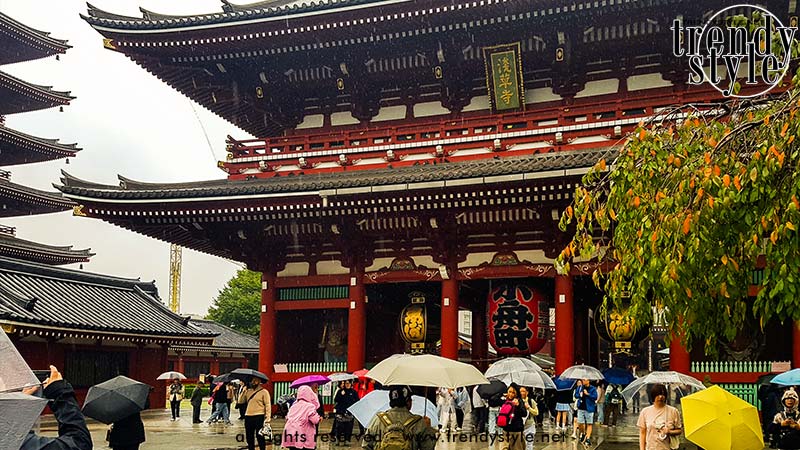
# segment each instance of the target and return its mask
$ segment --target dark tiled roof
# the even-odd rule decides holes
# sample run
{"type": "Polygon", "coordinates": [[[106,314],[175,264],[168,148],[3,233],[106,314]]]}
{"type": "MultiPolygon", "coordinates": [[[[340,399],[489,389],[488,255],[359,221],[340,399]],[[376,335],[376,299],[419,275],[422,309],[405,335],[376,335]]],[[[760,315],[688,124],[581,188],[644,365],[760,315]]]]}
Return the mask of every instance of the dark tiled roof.
{"type": "Polygon", "coordinates": [[[37,30],[23,24],[0,12],[0,50],[0,64],[7,64],[42,58],[55,54],[64,53],[70,48],[66,40],[54,39],[49,33],[37,30]]]}
{"type": "Polygon", "coordinates": [[[80,15],[84,20],[93,25],[112,27],[121,30],[154,29],[215,24],[270,17],[282,16],[327,10],[334,10],[348,6],[362,5],[372,3],[380,3],[380,0],[280,0],[266,1],[242,5],[236,5],[223,0],[222,12],[179,16],[161,14],[140,8],[143,17],[132,17],[107,12],[87,3],[89,15],[80,15]]]}
{"type": "Polygon", "coordinates": [[[154,283],[78,271],[0,257],[0,321],[15,322],[65,328],[89,332],[110,332],[157,336],[195,338],[213,338],[216,333],[190,326],[187,319],[174,314],[161,303],[154,283]]]}
{"type": "Polygon", "coordinates": [[[12,258],[22,259],[35,262],[52,265],[58,265],[69,264],[79,262],[88,262],[90,257],[96,255],[89,250],[91,249],[75,250],[70,246],[53,246],[34,242],[21,239],[9,234],[4,233],[0,233],[0,255],[12,258]]]}
{"type": "Polygon", "coordinates": [[[47,139],[34,136],[12,129],[0,124],[0,165],[4,166],[39,162],[75,156],[77,152],[81,150],[76,144],[65,144],[59,143],[57,139],[47,139]]]}
{"type": "Polygon", "coordinates": [[[196,319],[192,318],[189,323],[199,329],[219,334],[214,339],[214,341],[210,349],[219,351],[230,350],[248,353],[258,353],[259,349],[259,342],[257,337],[244,334],[221,324],[210,320],[196,319]]]}
{"type": "Polygon", "coordinates": [[[0,115],[12,114],[49,108],[61,105],[66,105],[75,98],[67,91],[55,91],[49,86],[42,86],[27,82],[0,71],[0,115]]]}
{"type": "Polygon", "coordinates": [[[536,173],[592,167],[601,158],[615,155],[615,149],[602,149],[546,153],[523,157],[512,157],[461,162],[421,165],[372,170],[350,170],[342,172],[329,172],[292,176],[283,176],[244,181],[217,180],[197,182],[162,184],[137,182],[120,176],[120,186],[103,185],[84,181],[63,172],[62,186],[55,186],[68,196],[117,199],[162,199],[215,197],[315,191],[361,187],[432,182],[473,178],[536,173]]]}
{"type": "Polygon", "coordinates": [[[70,210],[76,204],[58,192],[49,192],[40,190],[12,182],[5,178],[0,177],[0,217],[12,217],[24,215],[48,213],[70,210]]]}

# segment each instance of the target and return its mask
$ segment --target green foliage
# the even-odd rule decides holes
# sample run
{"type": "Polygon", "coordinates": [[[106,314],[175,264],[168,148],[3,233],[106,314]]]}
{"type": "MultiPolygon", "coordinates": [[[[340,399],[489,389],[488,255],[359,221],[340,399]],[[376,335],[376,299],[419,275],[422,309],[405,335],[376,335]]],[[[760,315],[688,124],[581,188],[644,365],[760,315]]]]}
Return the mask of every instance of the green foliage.
{"type": "MultiPolygon", "coordinates": [[[[185,394],[183,398],[190,399],[193,393],[196,388],[196,385],[184,385],[185,390],[185,394]]],[[[204,397],[206,397],[210,396],[210,390],[208,386],[204,384],[204,387],[200,389],[204,397]]]]}
{"type": "Polygon", "coordinates": [[[619,300],[626,290],[631,296],[629,310],[638,324],[651,322],[653,306],[665,307],[665,319],[688,346],[702,344],[706,352],[714,355],[719,340],[731,341],[748,322],[764,325],[771,319],[800,321],[800,238],[797,231],[800,224],[800,147],[796,141],[800,130],[799,105],[800,89],[793,87],[780,97],[755,101],[731,101],[712,109],[699,110],[686,107],[675,111],[662,122],[640,127],[626,142],[610,168],[601,160],[576,189],[573,201],[561,218],[561,228],[574,230],[574,237],[558,258],[559,268],[568,270],[572,257],[608,259],[616,267],[607,274],[595,273],[593,279],[606,293],[606,305],[624,309],[619,300]],[[755,298],[749,292],[752,270],[763,264],[764,277],[755,298]]]}
{"type": "Polygon", "coordinates": [[[261,285],[261,277],[260,273],[242,269],[234,276],[219,293],[209,310],[206,318],[220,323],[241,332],[252,335],[258,335],[260,319],[261,285]]]}

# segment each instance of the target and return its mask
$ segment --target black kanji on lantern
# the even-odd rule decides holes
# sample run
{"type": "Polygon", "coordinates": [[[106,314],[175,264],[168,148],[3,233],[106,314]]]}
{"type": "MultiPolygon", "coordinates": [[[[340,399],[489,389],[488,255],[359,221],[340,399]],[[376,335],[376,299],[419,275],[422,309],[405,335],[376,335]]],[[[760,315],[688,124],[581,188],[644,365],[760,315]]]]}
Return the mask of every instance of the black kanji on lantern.
{"type": "Polygon", "coordinates": [[[497,346],[508,348],[512,347],[522,351],[528,350],[528,341],[533,335],[528,324],[534,322],[534,317],[527,306],[519,302],[529,302],[533,296],[532,291],[525,286],[516,286],[512,288],[505,287],[496,291],[493,299],[498,302],[498,309],[492,317],[495,338],[497,346]]]}

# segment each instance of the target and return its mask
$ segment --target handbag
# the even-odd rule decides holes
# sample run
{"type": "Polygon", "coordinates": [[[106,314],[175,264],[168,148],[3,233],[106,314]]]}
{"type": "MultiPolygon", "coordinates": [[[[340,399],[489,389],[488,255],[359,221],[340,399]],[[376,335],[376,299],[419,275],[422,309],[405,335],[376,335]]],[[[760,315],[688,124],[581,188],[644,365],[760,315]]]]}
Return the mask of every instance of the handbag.
{"type": "Polygon", "coordinates": [[[680,446],[680,440],[679,436],[675,435],[669,435],[669,445],[670,449],[675,450],[677,450],[680,446]]]}
{"type": "Polygon", "coordinates": [[[272,441],[273,439],[273,432],[270,423],[265,421],[263,426],[258,432],[259,435],[265,438],[265,440],[272,441]]]}

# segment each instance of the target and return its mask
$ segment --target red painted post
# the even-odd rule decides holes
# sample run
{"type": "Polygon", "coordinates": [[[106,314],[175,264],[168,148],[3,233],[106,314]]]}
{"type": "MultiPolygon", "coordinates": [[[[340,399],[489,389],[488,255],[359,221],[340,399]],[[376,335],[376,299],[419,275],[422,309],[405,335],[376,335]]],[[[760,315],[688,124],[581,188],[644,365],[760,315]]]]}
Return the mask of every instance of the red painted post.
{"type": "Polygon", "coordinates": [[[564,370],[574,364],[575,350],[573,288],[573,281],[571,275],[556,275],[555,280],[555,307],[556,313],[555,322],[555,371],[557,375],[561,374],[564,370]]]}
{"type": "Polygon", "coordinates": [[[347,366],[349,373],[358,370],[365,368],[366,322],[366,297],[364,285],[364,268],[360,262],[353,265],[351,269],[350,290],[350,305],[348,311],[348,359],[347,366]]]}
{"type": "Polygon", "coordinates": [[[276,325],[276,312],[275,305],[277,297],[276,275],[274,271],[263,271],[262,276],[261,305],[259,342],[259,359],[258,363],[259,371],[265,374],[271,381],[273,374],[275,361],[276,325]]]}
{"type": "Polygon", "coordinates": [[[442,284],[441,341],[441,356],[446,358],[458,360],[458,330],[459,292],[459,284],[455,278],[455,270],[448,270],[449,279],[443,279],[442,284]]]}
{"type": "Polygon", "coordinates": [[[689,374],[690,370],[690,355],[682,343],[679,336],[672,332],[670,344],[670,360],[669,362],[670,370],[685,374],[689,374]]]}

